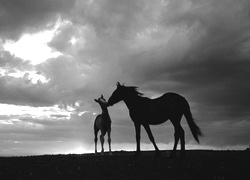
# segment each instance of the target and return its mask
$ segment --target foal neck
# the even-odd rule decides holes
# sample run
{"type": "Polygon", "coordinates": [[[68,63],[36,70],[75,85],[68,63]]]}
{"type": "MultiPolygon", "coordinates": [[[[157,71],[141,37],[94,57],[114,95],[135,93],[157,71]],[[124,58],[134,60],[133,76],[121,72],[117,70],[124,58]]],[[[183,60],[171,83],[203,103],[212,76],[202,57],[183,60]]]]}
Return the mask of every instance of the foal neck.
{"type": "Polygon", "coordinates": [[[111,122],[111,119],[109,115],[107,107],[102,107],[101,105],[102,110],[102,114],[101,114],[103,122],[111,122]]]}
{"type": "Polygon", "coordinates": [[[103,114],[104,113],[108,113],[108,110],[106,106],[101,105],[102,113],[103,114]]]}

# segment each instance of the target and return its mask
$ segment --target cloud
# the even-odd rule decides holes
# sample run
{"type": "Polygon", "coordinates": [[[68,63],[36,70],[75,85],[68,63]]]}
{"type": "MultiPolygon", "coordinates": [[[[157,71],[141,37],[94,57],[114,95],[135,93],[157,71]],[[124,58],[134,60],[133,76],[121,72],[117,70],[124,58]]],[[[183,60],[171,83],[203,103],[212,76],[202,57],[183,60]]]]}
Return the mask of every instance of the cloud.
{"type": "Polygon", "coordinates": [[[205,106],[220,106],[225,108],[225,112],[232,114],[232,109],[237,109],[236,116],[246,115],[248,107],[247,103],[249,86],[246,82],[249,75],[249,55],[246,51],[249,40],[249,31],[250,25],[248,21],[249,14],[247,14],[246,3],[230,1],[217,3],[213,1],[206,2],[202,1],[197,2],[191,1],[170,1],[165,11],[165,17],[161,19],[164,24],[164,28],[175,28],[176,30],[166,42],[159,41],[158,45],[146,51],[136,52],[131,56],[129,61],[121,63],[126,70],[134,79],[139,85],[153,91],[162,93],[169,90],[181,92],[195,102],[205,106]],[[222,12],[225,5],[227,10],[222,12]]]}
{"type": "MultiPolygon", "coordinates": [[[[17,155],[14,153],[25,155],[33,154],[56,153],[68,153],[73,151],[80,146],[84,147],[89,144],[92,144],[93,140],[93,132],[92,127],[94,118],[92,113],[84,113],[83,115],[79,116],[73,112],[70,118],[62,116],[59,116],[59,111],[57,115],[51,115],[35,116],[27,114],[23,115],[7,115],[9,116],[1,115],[0,118],[6,121],[0,120],[1,135],[0,139],[1,143],[0,153],[6,152],[7,155],[17,155]],[[37,145],[42,149],[33,148],[31,147],[37,145]],[[28,146],[32,149],[27,149],[28,146]],[[16,152],[12,152],[16,149],[16,152]]],[[[54,107],[53,110],[59,110],[54,107]]]]}
{"type": "Polygon", "coordinates": [[[36,84],[35,85],[31,83],[20,78],[20,79],[8,77],[6,78],[1,78],[0,82],[1,86],[0,95],[1,93],[1,103],[13,104],[22,105],[31,105],[36,106],[53,105],[56,101],[54,100],[58,98],[57,97],[56,92],[55,92],[46,85],[36,84]]]}
{"type": "Polygon", "coordinates": [[[49,1],[51,0],[44,0],[40,1],[36,0],[28,0],[24,1],[18,0],[4,0],[0,2],[1,12],[1,19],[0,24],[1,28],[0,33],[1,37],[15,39],[25,32],[35,32],[40,30],[44,28],[56,19],[58,15],[63,14],[67,14],[70,10],[75,5],[75,1],[57,0],[49,1]]]}
{"type": "Polygon", "coordinates": [[[5,68],[7,70],[12,70],[14,68],[20,70],[31,70],[33,69],[31,65],[26,60],[26,62],[20,58],[17,58],[13,56],[8,52],[0,49],[0,64],[1,68],[5,68]]]}

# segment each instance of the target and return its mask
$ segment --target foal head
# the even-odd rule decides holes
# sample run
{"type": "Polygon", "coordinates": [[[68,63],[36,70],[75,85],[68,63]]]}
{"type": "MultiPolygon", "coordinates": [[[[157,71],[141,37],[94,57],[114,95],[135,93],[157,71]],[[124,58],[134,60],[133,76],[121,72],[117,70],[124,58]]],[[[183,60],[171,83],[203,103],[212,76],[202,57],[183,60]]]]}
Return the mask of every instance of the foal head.
{"type": "Polygon", "coordinates": [[[101,97],[97,99],[93,99],[98,103],[100,103],[98,104],[102,107],[107,107],[108,105],[108,104],[104,98],[102,94],[101,97]]]}

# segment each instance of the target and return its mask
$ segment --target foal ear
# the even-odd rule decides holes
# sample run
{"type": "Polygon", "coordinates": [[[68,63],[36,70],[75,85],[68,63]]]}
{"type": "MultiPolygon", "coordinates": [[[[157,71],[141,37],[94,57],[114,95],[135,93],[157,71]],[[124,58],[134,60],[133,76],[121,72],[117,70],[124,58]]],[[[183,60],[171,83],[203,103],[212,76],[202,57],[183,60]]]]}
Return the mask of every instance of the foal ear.
{"type": "Polygon", "coordinates": [[[97,102],[99,101],[97,99],[93,99],[97,102]]]}
{"type": "Polygon", "coordinates": [[[101,94],[101,98],[104,98],[103,95],[104,94],[101,94]]]}
{"type": "Polygon", "coordinates": [[[121,85],[118,81],[116,85],[118,86],[122,86],[121,85]]]}

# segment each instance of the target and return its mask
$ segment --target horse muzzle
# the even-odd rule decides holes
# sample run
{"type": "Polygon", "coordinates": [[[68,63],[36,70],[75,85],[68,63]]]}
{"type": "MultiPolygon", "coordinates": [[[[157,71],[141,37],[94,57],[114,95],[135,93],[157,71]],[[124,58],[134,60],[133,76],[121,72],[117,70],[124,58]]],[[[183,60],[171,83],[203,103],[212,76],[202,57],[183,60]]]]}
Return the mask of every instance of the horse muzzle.
{"type": "Polygon", "coordinates": [[[109,102],[107,102],[107,107],[112,106],[113,106],[113,104],[109,102]]]}

